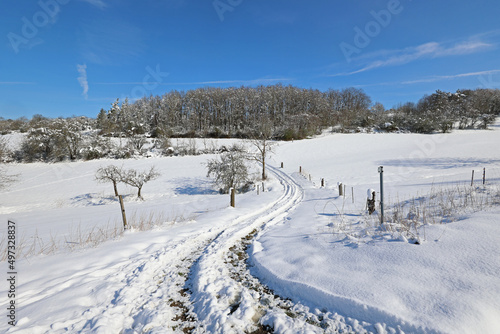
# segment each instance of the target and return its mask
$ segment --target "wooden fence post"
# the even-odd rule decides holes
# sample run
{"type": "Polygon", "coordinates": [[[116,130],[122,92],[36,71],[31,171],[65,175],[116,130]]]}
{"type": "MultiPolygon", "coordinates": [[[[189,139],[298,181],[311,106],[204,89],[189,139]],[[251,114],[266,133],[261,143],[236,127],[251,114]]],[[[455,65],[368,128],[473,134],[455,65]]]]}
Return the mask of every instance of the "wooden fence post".
{"type": "Polygon", "coordinates": [[[339,196],[343,196],[343,187],[342,183],[339,182],[338,186],[339,190],[339,196]]]}
{"type": "Polygon", "coordinates": [[[119,201],[121,208],[123,223],[124,229],[127,229],[127,226],[126,215],[123,200],[123,199],[122,195],[119,195],[119,201]]]}
{"type": "Polygon", "coordinates": [[[302,173],[302,166],[299,166],[299,173],[302,173]]]}
{"type": "Polygon", "coordinates": [[[281,167],[283,170],[284,166],[283,162],[281,162],[281,163],[281,167]]]}
{"type": "Polygon", "coordinates": [[[230,203],[231,207],[235,207],[235,190],[234,188],[230,188],[230,203]]]}
{"type": "Polygon", "coordinates": [[[321,180],[321,187],[324,187],[325,186],[325,182],[323,177],[321,180]]]}
{"type": "Polygon", "coordinates": [[[257,190],[257,195],[261,194],[260,193],[260,186],[258,185],[256,186],[257,190]]]}
{"type": "Polygon", "coordinates": [[[483,168],[483,185],[485,185],[485,177],[486,173],[485,175],[486,171],[485,173],[485,168],[483,168]]]}
{"type": "Polygon", "coordinates": [[[471,186],[472,187],[473,186],[474,176],[474,170],[472,170],[471,186]]]}

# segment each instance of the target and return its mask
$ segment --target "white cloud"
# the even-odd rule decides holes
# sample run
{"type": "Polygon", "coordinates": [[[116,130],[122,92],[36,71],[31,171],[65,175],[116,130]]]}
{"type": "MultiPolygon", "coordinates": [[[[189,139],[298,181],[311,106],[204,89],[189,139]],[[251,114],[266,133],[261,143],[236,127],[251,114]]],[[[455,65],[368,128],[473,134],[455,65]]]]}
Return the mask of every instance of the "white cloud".
{"type": "Polygon", "coordinates": [[[407,81],[401,82],[401,84],[410,84],[423,83],[434,82],[444,80],[449,80],[459,78],[475,76],[480,77],[478,76],[491,75],[499,73],[500,73],[500,70],[490,70],[486,71],[482,71],[476,72],[463,73],[454,75],[438,76],[434,76],[429,78],[407,81]]]}
{"type": "MultiPolygon", "coordinates": [[[[174,82],[156,83],[159,85],[164,85],[168,86],[173,85],[193,85],[228,84],[251,85],[266,84],[270,84],[280,82],[288,82],[294,80],[291,78],[261,78],[263,79],[241,80],[222,80],[210,81],[188,82],[174,82]]],[[[143,82],[98,82],[94,84],[107,85],[140,85],[145,83],[143,82]]]]}
{"type": "Polygon", "coordinates": [[[453,56],[469,54],[480,52],[493,48],[494,44],[484,42],[477,40],[467,40],[451,45],[447,45],[446,43],[430,42],[419,45],[398,50],[389,50],[382,52],[379,51],[375,53],[362,56],[358,60],[366,59],[365,66],[358,70],[350,72],[336,74],[331,76],[347,76],[363,72],[382,67],[404,65],[416,61],[420,59],[453,56]],[[373,59],[375,58],[379,58],[382,54],[385,59],[373,59]]]}
{"type": "Polygon", "coordinates": [[[81,0],[88,3],[101,9],[107,7],[103,0],[81,0]]]}
{"type": "Polygon", "coordinates": [[[34,82],[23,82],[11,81],[9,82],[0,82],[0,85],[32,85],[37,83],[34,82]]]}
{"type": "Polygon", "coordinates": [[[82,93],[82,95],[86,98],[84,99],[88,99],[88,93],[89,87],[87,78],[87,74],[86,70],[87,68],[86,64],[81,65],[77,64],[77,68],[78,72],[80,75],[77,79],[79,83],[83,90],[82,93]]]}

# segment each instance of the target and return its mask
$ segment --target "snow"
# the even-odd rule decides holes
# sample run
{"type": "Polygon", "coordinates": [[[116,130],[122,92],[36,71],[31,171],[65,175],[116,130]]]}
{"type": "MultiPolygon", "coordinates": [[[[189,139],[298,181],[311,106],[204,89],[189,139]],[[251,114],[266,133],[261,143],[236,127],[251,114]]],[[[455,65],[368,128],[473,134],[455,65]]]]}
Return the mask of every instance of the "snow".
{"type": "MultiPolygon", "coordinates": [[[[471,171],[476,170],[474,199],[489,191],[498,203],[500,122],[489,130],[467,130],[445,135],[389,134],[331,134],[308,140],[279,143],[268,162],[270,179],[264,192],[253,191],[237,195],[235,208],[229,207],[229,196],[216,193],[206,176],[204,163],[214,155],[150,158],[46,164],[8,164],[8,172],[19,174],[19,180],[0,195],[0,234],[6,236],[8,219],[16,221],[18,240],[27,256],[17,259],[16,327],[0,320],[0,332],[13,333],[151,333],[180,332],[192,324],[195,333],[241,333],[255,331],[258,325],[268,325],[277,333],[317,333],[342,331],[384,333],[495,333],[500,331],[500,243],[499,206],[493,206],[477,213],[457,208],[456,221],[422,226],[418,245],[403,236],[379,228],[379,212],[370,217],[365,211],[367,191],[376,191],[380,200],[378,166],[384,166],[384,195],[388,212],[393,203],[426,196],[433,190],[471,183],[471,171]],[[136,199],[136,189],[119,184],[130,222],[155,213],[154,225],[146,232],[136,227],[105,242],[87,243],[83,241],[90,231],[108,231],[121,229],[121,213],[111,185],[95,183],[94,176],[96,169],[109,163],[145,171],[154,165],[162,176],[144,185],[144,201],[136,199]],[[229,261],[230,249],[247,237],[249,241],[248,266],[240,259],[238,280],[229,261]],[[255,284],[264,284],[287,301],[280,301],[272,294],[266,295],[255,284]],[[345,198],[338,195],[338,182],[346,186],[345,198]],[[483,188],[480,178],[485,167],[488,184],[483,188]],[[299,173],[299,165],[308,172],[307,178],[299,173]],[[320,187],[322,177],[327,187],[320,187]]],[[[5,310],[8,302],[6,284],[0,284],[0,309],[5,310]]],[[[220,145],[201,140],[197,140],[197,145],[220,145]]],[[[0,271],[7,273],[6,262],[0,262],[0,271]]]]}

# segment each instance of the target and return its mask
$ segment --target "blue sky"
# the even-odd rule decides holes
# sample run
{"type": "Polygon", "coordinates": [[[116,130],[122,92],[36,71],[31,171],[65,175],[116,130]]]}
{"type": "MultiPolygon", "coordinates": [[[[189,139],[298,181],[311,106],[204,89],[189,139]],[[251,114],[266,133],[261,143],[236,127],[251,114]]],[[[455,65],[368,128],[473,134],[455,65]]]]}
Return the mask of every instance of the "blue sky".
{"type": "Polygon", "coordinates": [[[207,86],[233,86],[283,83],[306,88],[327,89],[340,89],[353,86],[364,89],[374,102],[381,102],[387,109],[401,102],[414,101],[438,89],[452,91],[461,88],[500,88],[500,24],[498,20],[500,1],[426,1],[396,0],[370,1],[222,0],[189,1],[185,0],[47,0],[35,1],[1,0],[0,8],[0,116],[6,118],[30,117],[36,113],[51,117],[81,115],[95,117],[101,108],[109,109],[114,99],[128,97],[133,100],[144,95],[159,94],[175,89],[184,90],[207,86]]]}

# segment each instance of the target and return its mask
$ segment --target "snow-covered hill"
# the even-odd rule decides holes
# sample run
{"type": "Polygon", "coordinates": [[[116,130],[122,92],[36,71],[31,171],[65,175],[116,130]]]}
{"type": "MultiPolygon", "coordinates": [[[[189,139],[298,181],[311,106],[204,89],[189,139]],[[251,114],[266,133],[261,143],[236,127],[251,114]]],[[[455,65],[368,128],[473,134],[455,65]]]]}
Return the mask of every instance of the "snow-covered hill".
{"type": "MultiPolygon", "coordinates": [[[[425,198],[429,193],[470,183],[472,169],[476,176],[471,199],[487,194],[492,202],[497,201],[500,176],[500,126],[498,122],[489,130],[462,131],[445,135],[387,134],[325,135],[314,139],[281,143],[269,159],[271,179],[265,183],[266,193],[254,191],[237,196],[237,208],[229,208],[229,197],[213,191],[203,164],[210,156],[155,158],[120,161],[115,160],[49,164],[9,164],[9,172],[19,174],[19,181],[0,194],[0,232],[5,239],[8,219],[16,222],[18,245],[28,258],[16,260],[16,327],[10,326],[6,316],[0,323],[0,331],[11,333],[163,333],[189,331],[197,332],[240,333],[273,328],[278,333],[317,333],[341,331],[385,333],[389,332],[497,333],[500,329],[500,228],[497,223],[500,211],[496,205],[485,205],[485,211],[473,213],[478,206],[457,209],[447,223],[427,225],[420,230],[418,246],[397,233],[384,231],[378,227],[378,211],[371,217],[365,211],[367,189],[379,189],[378,166],[384,166],[384,197],[389,221],[391,204],[425,198]],[[154,164],[162,174],[160,178],[145,185],[143,191],[144,201],[136,200],[134,188],[121,187],[129,221],[147,220],[152,212],[156,226],[150,231],[131,230],[104,243],[83,240],[121,227],[121,213],[111,185],[95,183],[94,176],[96,169],[112,163],[144,171],[154,164]],[[243,239],[251,245],[248,249],[248,268],[243,263],[245,258],[237,246],[243,239]],[[287,301],[280,301],[267,290],[256,286],[263,283],[287,301]],[[246,280],[247,270],[261,281],[250,285],[246,280]],[[338,195],[338,182],[346,186],[346,197],[338,195]],[[234,262],[242,262],[241,275],[234,274],[234,262]],[[486,168],[486,186],[481,185],[482,168],[486,168]]],[[[0,308],[5,311],[11,299],[5,281],[0,286],[0,308]]],[[[8,274],[7,262],[1,262],[2,273],[8,274]]]]}

